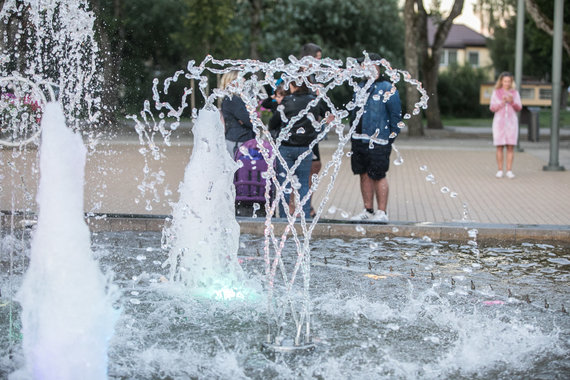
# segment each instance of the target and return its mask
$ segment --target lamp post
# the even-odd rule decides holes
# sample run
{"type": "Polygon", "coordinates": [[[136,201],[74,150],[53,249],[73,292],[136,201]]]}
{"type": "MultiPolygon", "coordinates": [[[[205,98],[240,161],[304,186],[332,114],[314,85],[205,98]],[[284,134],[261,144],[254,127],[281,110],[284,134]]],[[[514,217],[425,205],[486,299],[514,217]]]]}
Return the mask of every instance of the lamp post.
{"type": "Polygon", "coordinates": [[[552,101],[551,110],[552,114],[551,123],[550,148],[550,157],[549,164],[542,169],[546,171],[564,171],[564,167],[559,165],[559,146],[560,110],[561,88],[562,47],[563,11],[563,0],[555,0],[554,15],[553,19],[554,23],[553,44],[552,73],[552,101]]]}
{"type": "MultiPolygon", "coordinates": [[[[524,0],[517,0],[517,15],[516,34],[515,57],[515,80],[520,95],[521,94],[522,88],[522,74],[523,52],[524,23],[525,11],[524,0]]],[[[518,152],[522,152],[523,150],[520,145],[520,111],[519,113],[519,126],[516,149],[518,152]]]]}

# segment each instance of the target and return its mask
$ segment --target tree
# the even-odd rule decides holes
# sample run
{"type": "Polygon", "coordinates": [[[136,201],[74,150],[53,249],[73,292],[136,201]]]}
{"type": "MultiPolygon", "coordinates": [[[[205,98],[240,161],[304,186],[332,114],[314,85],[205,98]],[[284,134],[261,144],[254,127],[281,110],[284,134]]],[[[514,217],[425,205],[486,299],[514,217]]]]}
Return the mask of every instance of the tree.
{"type": "MultiPolygon", "coordinates": [[[[543,29],[552,26],[551,18],[546,18],[547,14],[553,15],[553,2],[549,0],[526,0],[526,9],[531,17],[525,18],[523,48],[523,77],[548,82],[552,71],[552,28],[549,33],[543,29]]],[[[490,27],[493,31],[493,38],[489,39],[489,47],[494,66],[497,71],[513,71],[515,58],[516,28],[516,16],[513,10],[516,0],[505,1],[503,10],[499,10],[495,5],[494,9],[488,4],[497,0],[479,0],[479,13],[482,20],[497,19],[497,14],[493,17],[483,13],[493,11],[499,14],[505,14],[501,18],[501,25],[496,24],[490,27]]],[[[570,27],[570,13],[565,11],[564,18],[565,53],[563,63],[565,68],[570,60],[570,53],[566,48],[570,27]]],[[[570,74],[569,70],[564,70],[562,79],[566,83],[570,83],[570,74]]],[[[566,0],[566,4],[570,4],[570,0],[566,0]]]]}
{"type": "Polygon", "coordinates": [[[100,51],[104,53],[101,58],[103,70],[102,74],[105,85],[103,92],[102,112],[100,120],[103,124],[116,122],[116,111],[119,106],[120,80],[120,71],[122,66],[125,31],[119,21],[122,19],[123,8],[121,0],[114,0],[110,1],[102,0],[94,0],[90,2],[93,10],[98,17],[96,19],[95,29],[100,47],[100,51]]]}
{"type": "MultiPolygon", "coordinates": [[[[414,9],[417,0],[406,0],[404,5],[405,37],[405,66],[407,70],[413,78],[419,78],[419,51],[417,41],[419,23],[420,19],[414,9]]],[[[424,135],[421,117],[413,117],[407,121],[408,133],[411,136],[420,136],[424,135]]],[[[412,86],[406,86],[406,111],[412,110],[417,102],[420,100],[420,94],[412,86]]]]}
{"type": "MultiPolygon", "coordinates": [[[[527,11],[535,23],[538,28],[546,32],[548,35],[553,36],[553,24],[552,17],[548,17],[547,15],[553,15],[554,1],[528,0],[525,1],[527,11]]],[[[570,26],[568,22],[570,18],[567,12],[564,15],[565,20],[563,30],[563,46],[566,52],[566,54],[570,56],[570,26]]],[[[567,0],[565,5],[569,5],[567,0]]]]}
{"type": "Polygon", "coordinates": [[[265,19],[263,30],[265,41],[260,49],[261,57],[267,60],[277,57],[287,57],[292,54],[297,55],[302,45],[308,42],[316,43],[322,47],[324,56],[339,59],[362,56],[363,50],[377,53],[387,59],[396,67],[402,64],[403,48],[403,28],[399,14],[397,0],[387,0],[380,2],[373,2],[369,0],[290,0],[275,2],[273,7],[265,12],[265,19]]]}
{"type": "MultiPolygon", "coordinates": [[[[411,20],[414,22],[406,23],[406,32],[415,37],[419,51],[421,72],[424,86],[430,98],[428,107],[426,111],[427,127],[434,129],[442,129],[443,125],[441,121],[441,117],[437,89],[439,70],[439,64],[444,42],[445,42],[454,19],[461,14],[463,8],[464,0],[455,0],[448,16],[444,18],[437,10],[429,13],[426,10],[423,4],[423,0],[417,0],[414,2],[406,2],[404,17],[406,21],[411,20]],[[427,25],[428,17],[431,17],[436,27],[436,30],[431,47],[428,42],[427,25]]],[[[417,69],[411,66],[406,68],[411,72],[417,69]]],[[[406,55],[415,53],[406,49],[406,55]]],[[[414,59],[409,59],[410,64],[414,64],[414,59]]]]}

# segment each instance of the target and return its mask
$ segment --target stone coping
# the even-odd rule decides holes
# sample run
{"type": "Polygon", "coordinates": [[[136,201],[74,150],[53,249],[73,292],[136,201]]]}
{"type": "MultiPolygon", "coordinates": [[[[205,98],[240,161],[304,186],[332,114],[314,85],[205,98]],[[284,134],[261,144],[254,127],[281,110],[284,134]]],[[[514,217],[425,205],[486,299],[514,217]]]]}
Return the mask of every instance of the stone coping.
{"type": "MultiPolygon", "coordinates": [[[[433,241],[444,241],[458,243],[466,243],[472,239],[469,235],[469,230],[477,229],[476,241],[479,246],[486,246],[509,244],[534,243],[545,243],[566,246],[570,246],[570,226],[552,225],[491,224],[464,222],[447,223],[411,222],[394,222],[386,223],[341,221],[336,220],[320,219],[314,229],[311,238],[379,238],[410,237],[421,238],[428,237],[433,241]]],[[[91,232],[116,231],[161,231],[168,215],[110,214],[85,216],[91,232]]],[[[0,212],[0,228],[8,228],[12,225],[16,228],[29,227],[35,225],[36,215],[30,215],[14,214],[13,221],[10,212],[0,212]]],[[[265,227],[265,217],[254,218],[236,217],[243,234],[263,235],[265,227]]],[[[275,219],[272,224],[276,234],[282,233],[287,223],[279,219],[275,219]]]]}

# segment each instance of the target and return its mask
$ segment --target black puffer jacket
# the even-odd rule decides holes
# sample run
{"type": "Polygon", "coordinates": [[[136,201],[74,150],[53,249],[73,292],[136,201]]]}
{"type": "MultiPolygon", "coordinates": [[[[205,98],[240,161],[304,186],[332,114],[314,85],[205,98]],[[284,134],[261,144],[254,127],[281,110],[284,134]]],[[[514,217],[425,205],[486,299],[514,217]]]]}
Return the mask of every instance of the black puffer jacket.
{"type": "Polygon", "coordinates": [[[221,108],[225,124],[225,138],[228,140],[238,142],[244,142],[249,140],[255,138],[255,134],[253,130],[253,126],[250,120],[249,115],[244,102],[237,94],[230,98],[226,96],[222,101],[221,108]]]}
{"type": "MultiPolygon", "coordinates": [[[[291,135],[288,140],[283,140],[281,145],[290,146],[309,146],[312,141],[317,137],[317,133],[314,128],[311,121],[305,116],[298,121],[294,125],[290,130],[291,135]],[[301,128],[305,131],[298,133],[301,128]]],[[[315,95],[307,93],[294,93],[283,98],[281,105],[284,105],[284,113],[288,120],[290,120],[306,108],[308,104],[316,98],[315,95]]],[[[281,113],[277,110],[269,121],[269,130],[280,130],[288,124],[283,123],[281,119],[281,113]]],[[[325,115],[326,108],[322,102],[320,102],[309,110],[317,120],[325,115]]]]}

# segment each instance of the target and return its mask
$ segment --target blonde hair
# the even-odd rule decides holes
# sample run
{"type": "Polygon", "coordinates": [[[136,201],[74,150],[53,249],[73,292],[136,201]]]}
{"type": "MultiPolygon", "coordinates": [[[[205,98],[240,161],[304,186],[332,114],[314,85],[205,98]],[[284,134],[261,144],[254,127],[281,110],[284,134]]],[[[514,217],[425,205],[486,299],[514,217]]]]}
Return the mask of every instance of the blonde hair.
{"type": "Polygon", "coordinates": [[[499,76],[495,85],[495,89],[498,89],[502,87],[502,79],[505,77],[511,77],[512,79],[511,86],[509,90],[516,89],[516,86],[513,75],[511,73],[507,72],[502,72],[499,76]]]}
{"type": "Polygon", "coordinates": [[[238,78],[238,73],[240,73],[236,70],[232,70],[224,74],[223,75],[220,81],[219,88],[223,90],[225,90],[228,85],[232,82],[238,78]]]}

